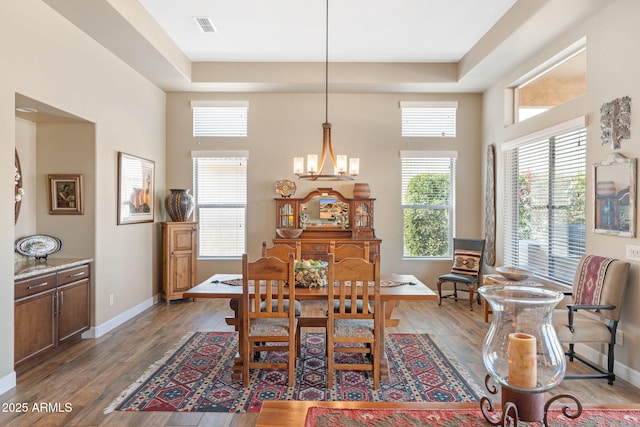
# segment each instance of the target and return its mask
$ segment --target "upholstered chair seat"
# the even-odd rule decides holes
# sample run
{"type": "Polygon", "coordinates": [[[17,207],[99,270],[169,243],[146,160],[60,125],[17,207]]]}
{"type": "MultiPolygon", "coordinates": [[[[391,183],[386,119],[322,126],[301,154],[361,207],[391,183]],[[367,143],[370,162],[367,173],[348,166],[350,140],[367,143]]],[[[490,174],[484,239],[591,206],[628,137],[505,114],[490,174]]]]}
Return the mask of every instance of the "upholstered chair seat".
{"type": "Polygon", "coordinates": [[[470,276],[466,275],[449,273],[449,274],[440,275],[439,280],[443,282],[449,282],[470,283],[476,283],[478,280],[477,276],[470,276]]]}
{"type": "Polygon", "coordinates": [[[553,314],[553,322],[557,329],[557,334],[560,342],[567,343],[597,343],[608,342],[611,338],[611,332],[605,323],[600,322],[594,323],[594,320],[586,314],[577,313],[574,318],[573,325],[574,332],[571,333],[567,319],[567,314],[566,310],[555,310],[553,314]]]}
{"type": "MultiPolygon", "coordinates": [[[[302,306],[299,300],[295,300],[294,305],[294,312],[296,317],[300,317],[302,314],[302,306]]],[[[262,301],[260,305],[260,311],[266,311],[267,306],[265,301],[262,301]]],[[[283,310],[288,311],[289,304],[289,300],[285,300],[283,303],[283,310]]],[[[277,301],[272,301],[272,311],[276,309],[277,305],[277,301]]]]}
{"type": "MultiPolygon", "coordinates": [[[[258,336],[287,336],[292,333],[289,329],[289,321],[285,318],[276,319],[272,318],[265,319],[257,319],[251,323],[249,330],[249,337],[258,336]]],[[[297,322],[294,321],[294,327],[297,322]]]]}
{"type": "MultiPolygon", "coordinates": [[[[363,307],[362,300],[358,300],[356,303],[356,309],[357,313],[362,313],[363,311],[363,307]]],[[[340,302],[338,301],[334,301],[334,311],[339,311],[340,307],[340,302]]],[[[346,306],[345,310],[349,312],[350,310],[351,312],[351,306],[348,301],[345,305],[346,306]]],[[[368,305],[368,312],[371,313],[373,312],[373,309],[369,303],[368,305]]]]}
{"type": "Polygon", "coordinates": [[[344,319],[340,320],[336,320],[334,326],[334,335],[337,337],[369,337],[373,338],[374,334],[373,332],[374,326],[373,320],[347,320],[344,319]]]}

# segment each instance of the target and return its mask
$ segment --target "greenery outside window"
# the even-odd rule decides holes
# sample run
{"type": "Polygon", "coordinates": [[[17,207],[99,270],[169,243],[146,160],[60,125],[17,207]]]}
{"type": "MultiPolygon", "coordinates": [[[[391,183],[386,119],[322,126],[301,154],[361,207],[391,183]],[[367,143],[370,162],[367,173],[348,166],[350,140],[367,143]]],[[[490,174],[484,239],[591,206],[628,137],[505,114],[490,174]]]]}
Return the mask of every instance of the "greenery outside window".
{"type": "Polygon", "coordinates": [[[247,194],[247,163],[248,153],[244,151],[234,152],[198,152],[192,152],[194,177],[195,219],[199,224],[198,256],[202,258],[241,258],[242,254],[246,252],[246,216],[247,194]]]}
{"type": "Polygon", "coordinates": [[[445,151],[401,151],[402,169],[402,201],[404,236],[403,256],[409,258],[439,258],[452,256],[452,241],[455,231],[455,169],[457,152],[445,151]]]}
{"type": "Polygon", "coordinates": [[[530,136],[503,145],[505,178],[504,183],[504,264],[533,270],[538,276],[563,284],[571,285],[580,257],[585,253],[585,214],[586,130],[583,117],[530,136]]]}

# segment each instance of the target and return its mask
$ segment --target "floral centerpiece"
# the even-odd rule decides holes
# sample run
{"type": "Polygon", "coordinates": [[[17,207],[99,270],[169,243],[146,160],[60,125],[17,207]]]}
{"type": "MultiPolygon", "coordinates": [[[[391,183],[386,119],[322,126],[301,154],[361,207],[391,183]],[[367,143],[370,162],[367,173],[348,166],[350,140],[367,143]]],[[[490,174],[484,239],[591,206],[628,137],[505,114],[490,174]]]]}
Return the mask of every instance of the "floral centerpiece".
{"type": "Polygon", "coordinates": [[[304,287],[308,288],[319,287],[323,287],[327,286],[327,269],[328,263],[324,261],[308,260],[296,260],[295,265],[295,279],[296,287],[304,287]]]}

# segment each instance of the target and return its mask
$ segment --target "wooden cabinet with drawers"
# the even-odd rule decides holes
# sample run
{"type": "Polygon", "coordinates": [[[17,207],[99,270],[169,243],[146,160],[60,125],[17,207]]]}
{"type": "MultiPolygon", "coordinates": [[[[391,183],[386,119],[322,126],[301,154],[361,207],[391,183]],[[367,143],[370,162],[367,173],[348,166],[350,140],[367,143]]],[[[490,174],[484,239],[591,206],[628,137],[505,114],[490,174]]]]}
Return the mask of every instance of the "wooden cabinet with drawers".
{"type": "Polygon", "coordinates": [[[197,261],[197,222],[162,222],[162,235],[163,241],[162,246],[163,278],[162,298],[169,304],[173,300],[183,298],[183,293],[195,286],[197,261]]]}
{"type": "Polygon", "coordinates": [[[90,270],[89,263],[49,273],[15,281],[15,301],[14,318],[15,328],[14,363],[16,367],[24,366],[61,348],[66,344],[79,340],[82,333],[90,328],[90,270]]]}

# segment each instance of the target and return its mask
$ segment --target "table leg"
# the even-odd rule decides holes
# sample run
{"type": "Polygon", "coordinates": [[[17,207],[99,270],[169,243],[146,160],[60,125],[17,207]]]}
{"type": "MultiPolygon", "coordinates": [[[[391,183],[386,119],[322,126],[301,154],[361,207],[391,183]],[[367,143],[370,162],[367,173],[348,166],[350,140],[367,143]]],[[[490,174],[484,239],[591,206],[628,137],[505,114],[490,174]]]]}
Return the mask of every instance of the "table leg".
{"type": "Polygon", "coordinates": [[[232,370],[232,380],[241,379],[242,377],[243,358],[241,350],[241,344],[244,340],[244,333],[243,328],[242,313],[244,308],[242,303],[242,299],[234,299],[236,298],[230,300],[230,307],[234,310],[235,320],[235,328],[238,333],[238,344],[239,348],[234,359],[234,364],[232,370]]]}
{"type": "Polygon", "coordinates": [[[385,320],[386,326],[392,327],[396,327],[399,323],[399,319],[392,319],[391,317],[393,310],[395,307],[398,301],[392,300],[383,302],[385,315],[385,320]]]}

